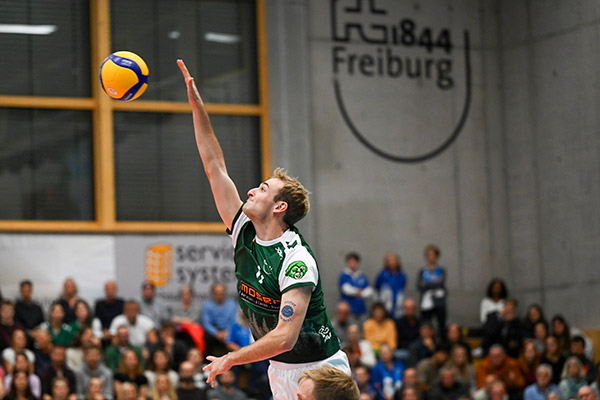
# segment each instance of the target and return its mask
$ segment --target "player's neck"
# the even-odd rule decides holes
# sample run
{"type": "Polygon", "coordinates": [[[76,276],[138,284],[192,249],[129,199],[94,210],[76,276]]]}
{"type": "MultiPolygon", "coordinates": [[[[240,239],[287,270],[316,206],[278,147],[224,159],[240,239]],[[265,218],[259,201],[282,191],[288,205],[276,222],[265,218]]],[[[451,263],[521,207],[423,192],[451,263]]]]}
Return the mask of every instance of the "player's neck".
{"type": "Polygon", "coordinates": [[[263,221],[253,221],[254,226],[256,233],[257,238],[263,241],[270,241],[276,239],[280,237],[284,234],[287,229],[288,228],[277,220],[265,220],[263,221]]]}

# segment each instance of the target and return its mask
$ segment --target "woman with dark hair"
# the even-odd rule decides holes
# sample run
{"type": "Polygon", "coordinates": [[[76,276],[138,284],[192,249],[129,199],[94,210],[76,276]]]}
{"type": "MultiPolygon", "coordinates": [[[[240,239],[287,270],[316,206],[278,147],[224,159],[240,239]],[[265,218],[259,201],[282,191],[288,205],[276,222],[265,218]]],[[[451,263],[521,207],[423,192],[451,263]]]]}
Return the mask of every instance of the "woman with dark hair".
{"type": "Polygon", "coordinates": [[[547,322],[543,321],[539,321],[541,322],[536,323],[534,327],[534,336],[533,340],[536,350],[536,352],[540,355],[544,353],[546,344],[546,339],[549,335],[549,330],[547,322]]]}
{"type": "Polygon", "coordinates": [[[148,380],[144,374],[144,370],[139,359],[138,355],[134,349],[127,349],[124,354],[118,371],[114,375],[114,387],[115,393],[121,393],[121,385],[128,382],[133,383],[139,388],[139,396],[146,399],[148,392],[148,380]]]}
{"type": "Polygon", "coordinates": [[[73,340],[74,336],[71,326],[66,323],[65,318],[65,311],[61,303],[56,302],[51,305],[49,316],[49,320],[41,324],[39,328],[45,330],[50,334],[52,343],[66,346],[70,346],[73,340]]]}
{"type": "Polygon", "coordinates": [[[157,349],[148,360],[148,365],[146,370],[144,373],[148,381],[150,391],[154,388],[156,377],[160,374],[167,375],[173,387],[177,387],[179,382],[179,375],[171,367],[169,356],[165,350],[161,349],[157,349]]]}
{"type": "Polygon", "coordinates": [[[393,253],[386,253],[384,260],[384,267],[377,277],[375,285],[375,288],[378,293],[379,300],[384,304],[390,317],[396,320],[402,317],[403,313],[402,304],[404,300],[404,291],[407,281],[406,275],[402,270],[402,266],[398,255],[393,253]]]}
{"type": "Polygon", "coordinates": [[[5,376],[4,381],[4,385],[6,389],[10,388],[18,372],[24,372],[27,374],[28,384],[29,389],[33,394],[34,397],[40,397],[42,392],[42,388],[41,381],[38,375],[29,372],[33,370],[32,365],[29,361],[26,354],[23,352],[18,352],[15,356],[15,361],[13,371],[13,373],[5,376]]]}
{"type": "Polygon", "coordinates": [[[558,344],[558,339],[554,336],[548,336],[546,339],[546,350],[541,358],[541,363],[548,364],[552,367],[552,383],[559,384],[561,377],[562,372],[566,359],[564,355],[560,352],[558,344]]]}
{"type": "Polygon", "coordinates": [[[480,306],[480,320],[483,325],[486,322],[489,314],[500,312],[504,307],[505,301],[508,296],[508,291],[505,282],[499,278],[495,278],[490,281],[487,288],[486,295],[482,300],[480,306]]]}
{"type": "Polygon", "coordinates": [[[14,373],[10,387],[10,391],[4,399],[7,400],[37,400],[38,398],[32,394],[32,391],[29,382],[29,377],[26,371],[19,370],[14,373]]]}
{"type": "Polygon", "coordinates": [[[84,329],[88,327],[92,328],[93,332],[96,337],[102,338],[102,326],[100,320],[92,315],[91,309],[89,305],[85,300],[80,299],[76,301],[74,308],[75,318],[69,325],[72,329],[74,336],[78,336],[80,332],[84,329]]]}
{"type": "Polygon", "coordinates": [[[540,357],[537,353],[534,341],[530,339],[526,339],[522,347],[521,353],[517,361],[519,365],[521,372],[525,378],[526,386],[536,383],[536,372],[537,368],[540,364],[540,357]]]}
{"type": "Polygon", "coordinates": [[[561,354],[568,354],[570,351],[570,345],[571,339],[570,330],[569,326],[566,321],[562,315],[555,315],[552,319],[552,335],[555,336],[558,342],[558,349],[561,354]]]}
{"type": "Polygon", "coordinates": [[[434,316],[436,318],[438,331],[443,338],[445,337],[446,317],[446,303],[447,293],[445,285],[446,279],[446,270],[438,264],[441,252],[437,246],[430,244],[424,249],[424,255],[426,262],[426,266],[420,270],[417,284],[420,295],[420,304],[421,316],[423,320],[431,322],[434,316]]]}
{"type": "Polygon", "coordinates": [[[523,331],[524,337],[533,339],[535,336],[535,325],[540,322],[546,323],[542,307],[538,304],[534,303],[529,306],[527,312],[526,316],[523,322],[523,331]]]}

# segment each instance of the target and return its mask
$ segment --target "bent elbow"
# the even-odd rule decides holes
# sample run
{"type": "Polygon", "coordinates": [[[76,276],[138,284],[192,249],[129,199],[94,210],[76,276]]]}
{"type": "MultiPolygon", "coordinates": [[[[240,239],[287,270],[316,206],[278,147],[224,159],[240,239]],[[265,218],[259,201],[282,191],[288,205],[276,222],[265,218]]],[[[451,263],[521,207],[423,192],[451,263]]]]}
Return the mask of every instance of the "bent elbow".
{"type": "Polygon", "coordinates": [[[299,336],[295,335],[291,337],[286,337],[282,338],[281,342],[279,347],[282,353],[287,352],[292,350],[296,344],[298,337],[299,336]]]}

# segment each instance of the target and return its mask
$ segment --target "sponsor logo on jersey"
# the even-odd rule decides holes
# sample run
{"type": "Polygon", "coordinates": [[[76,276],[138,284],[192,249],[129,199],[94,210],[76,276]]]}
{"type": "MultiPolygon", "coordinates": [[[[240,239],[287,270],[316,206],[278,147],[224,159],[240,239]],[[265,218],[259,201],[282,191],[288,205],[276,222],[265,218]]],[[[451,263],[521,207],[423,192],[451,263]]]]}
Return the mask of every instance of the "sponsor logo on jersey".
{"type": "Polygon", "coordinates": [[[297,261],[291,264],[290,264],[286,270],[285,275],[297,280],[300,279],[305,276],[306,273],[308,269],[305,263],[301,261],[297,261]]]}
{"type": "Polygon", "coordinates": [[[240,298],[250,304],[267,311],[271,311],[278,312],[281,304],[281,300],[272,298],[261,293],[253,287],[248,284],[244,282],[241,282],[239,292],[240,298]]]}

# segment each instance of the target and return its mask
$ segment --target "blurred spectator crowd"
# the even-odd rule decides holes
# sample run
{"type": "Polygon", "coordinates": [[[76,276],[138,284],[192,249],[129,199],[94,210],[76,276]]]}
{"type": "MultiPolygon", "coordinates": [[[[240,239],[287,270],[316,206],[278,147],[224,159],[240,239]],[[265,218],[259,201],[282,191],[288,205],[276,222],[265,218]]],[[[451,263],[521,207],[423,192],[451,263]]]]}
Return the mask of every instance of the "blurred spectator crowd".
{"type": "MultiPolygon", "coordinates": [[[[391,253],[385,255],[382,268],[373,285],[361,270],[361,256],[349,252],[339,279],[340,300],[331,319],[350,364],[362,399],[445,400],[598,400],[600,379],[591,341],[583,332],[573,327],[558,313],[548,320],[541,306],[534,304],[527,306],[524,319],[519,318],[518,300],[510,297],[506,284],[498,278],[491,281],[480,304],[480,326],[468,329],[454,322],[447,323],[446,302],[446,269],[440,265],[440,249],[430,244],[424,251],[425,264],[416,277],[417,299],[405,295],[408,280],[398,255],[391,253]]],[[[20,283],[20,294],[16,301],[2,300],[0,311],[0,400],[104,400],[271,399],[267,376],[268,361],[238,367],[220,376],[214,389],[206,386],[206,355],[221,355],[252,343],[250,328],[235,300],[227,297],[225,286],[217,283],[212,288],[211,299],[201,304],[195,300],[192,287],[181,287],[179,304],[168,307],[157,297],[155,285],[143,281],[138,299],[125,300],[119,297],[117,283],[112,281],[105,283],[105,297],[96,301],[93,307],[77,295],[77,283],[67,278],[60,296],[51,305],[47,316],[33,296],[33,283],[27,280],[20,283]]]]}

